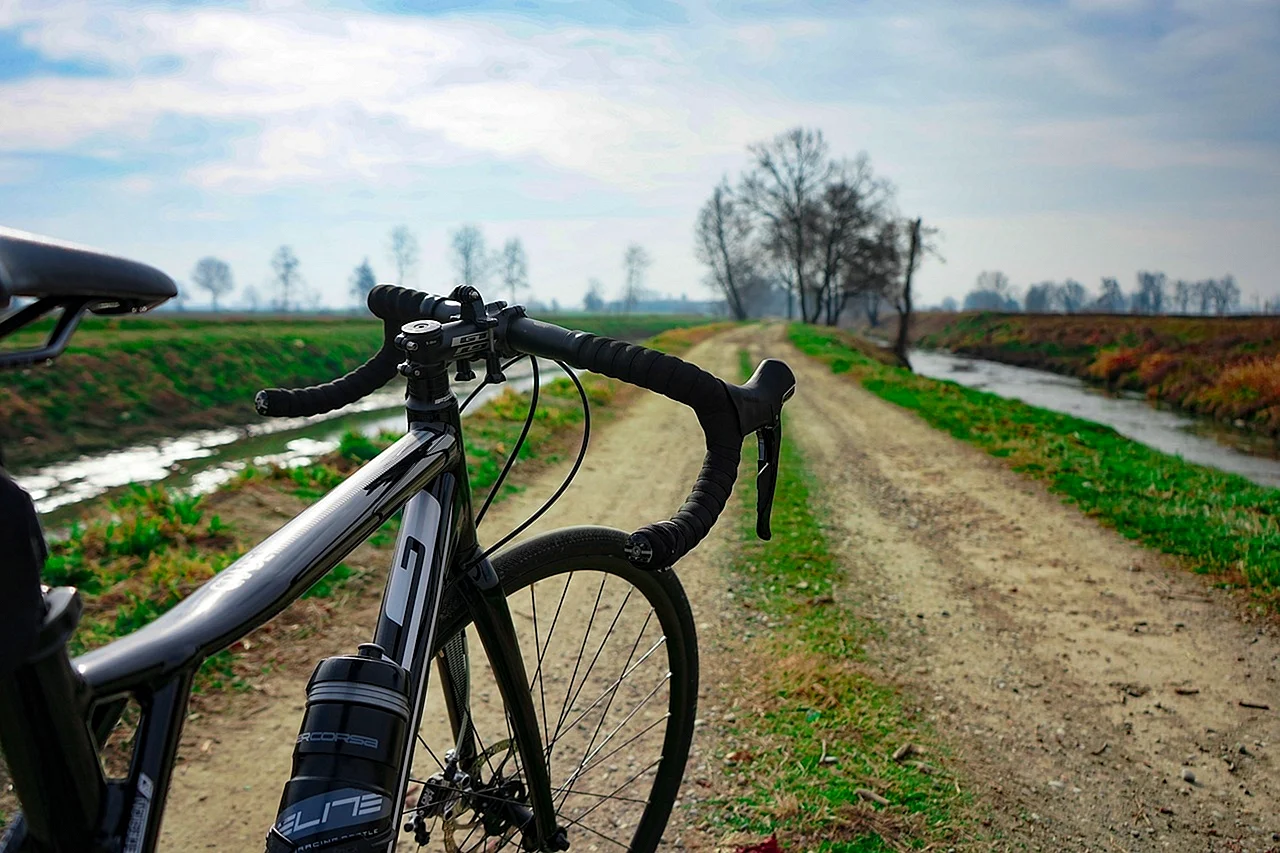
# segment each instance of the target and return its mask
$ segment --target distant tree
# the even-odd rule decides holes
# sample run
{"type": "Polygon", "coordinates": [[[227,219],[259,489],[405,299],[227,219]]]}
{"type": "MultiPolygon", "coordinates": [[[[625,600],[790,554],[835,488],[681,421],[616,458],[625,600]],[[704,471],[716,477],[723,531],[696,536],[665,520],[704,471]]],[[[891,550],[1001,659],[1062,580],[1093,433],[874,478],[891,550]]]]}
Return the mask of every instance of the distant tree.
{"type": "Polygon", "coordinates": [[[900,364],[908,370],[912,369],[907,353],[913,309],[912,293],[913,275],[927,247],[925,242],[930,235],[922,225],[921,217],[907,223],[908,242],[903,282],[894,303],[899,316],[899,324],[894,349],[895,354],[900,364]]]}
{"type": "Polygon", "coordinates": [[[1005,311],[1017,311],[1019,307],[1018,301],[1013,294],[1011,283],[1007,275],[999,271],[983,271],[977,277],[974,289],[967,294],[964,301],[964,310],[1005,311]]]}
{"type": "Polygon", "coordinates": [[[288,312],[291,308],[291,298],[299,289],[302,282],[299,270],[300,262],[290,246],[282,245],[277,250],[270,261],[275,277],[275,285],[278,292],[278,304],[281,311],[288,312]]]}
{"type": "Polygon", "coordinates": [[[590,278],[588,281],[588,288],[583,300],[584,310],[593,313],[598,313],[603,311],[605,307],[605,301],[603,295],[604,287],[601,281],[597,278],[590,278]]]}
{"type": "Polygon", "coordinates": [[[503,284],[510,294],[510,304],[516,304],[519,291],[528,289],[529,285],[527,263],[527,257],[522,242],[519,238],[510,238],[504,245],[501,259],[503,284]]]}
{"type": "Polygon", "coordinates": [[[1222,315],[1232,312],[1238,307],[1240,299],[1240,292],[1233,275],[1226,275],[1222,279],[1216,280],[1213,295],[1214,308],[1217,314],[1222,315]]]}
{"type": "Polygon", "coordinates": [[[1190,282],[1180,279],[1175,282],[1171,300],[1172,307],[1180,314],[1187,314],[1194,292],[1194,286],[1190,282]]]}
{"type": "Polygon", "coordinates": [[[1056,311],[1061,303],[1059,286],[1055,282],[1048,281],[1029,286],[1024,299],[1025,310],[1029,313],[1052,313],[1056,311]]]}
{"type": "Polygon", "coordinates": [[[417,262],[419,254],[419,245],[416,238],[406,225],[398,225],[390,233],[390,243],[389,250],[396,272],[396,285],[403,285],[407,278],[412,272],[417,262]]]}
{"type": "Polygon", "coordinates": [[[1098,299],[1094,304],[1097,310],[1104,313],[1120,313],[1124,311],[1126,302],[1124,294],[1117,279],[1113,277],[1103,277],[1101,285],[1101,293],[1098,299]]]}
{"type": "Polygon", "coordinates": [[[452,257],[458,284],[481,288],[487,284],[495,270],[497,258],[489,252],[483,233],[479,227],[473,224],[467,224],[455,231],[451,239],[452,257]]]}
{"type": "Polygon", "coordinates": [[[1082,310],[1088,301],[1088,291],[1081,283],[1072,279],[1068,279],[1059,287],[1059,302],[1063,311],[1069,314],[1073,314],[1082,310]]]}
{"type": "Polygon", "coordinates": [[[1140,271],[1137,275],[1137,289],[1134,294],[1133,305],[1134,313],[1147,314],[1153,315],[1163,313],[1167,278],[1165,274],[1160,272],[1140,271]]]}
{"type": "Polygon", "coordinates": [[[260,309],[261,298],[257,287],[251,285],[242,290],[242,297],[248,310],[255,312],[260,309]]]}
{"type": "Polygon", "coordinates": [[[366,304],[370,292],[378,283],[367,256],[361,264],[356,267],[350,278],[351,294],[359,306],[366,304]]]}
{"type": "Polygon", "coordinates": [[[211,295],[212,308],[215,312],[219,310],[218,301],[220,297],[230,293],[234,286],[231,270],[227,263],[217,258],[211,256],[200,259],[196,264],[192,274],[192,281],[198,287],[206,291],[211,295]]]}
{"type": "Polygon", "coordinates": [[[953,313],[959,310],[959,306],[957,301],[954,297],[948,296],[941,301],[940,310],[953,313]]]}
{"type": "Polygon", "coordinates": [[[743,291],[747,280],[753,276],[752,224],[744,204],[737,198],[726,180],[722,180],[701,210],[695,228],[695,248],[698,259],[709,267],[708,277],[713,287],[724,295],[731,316],[742,321],[748,317],[747,300],[743,291]]]}
{"type": "Polygon", "coordinates": [[[814,282],[815,270],[813,259],[817,242],[814,225],[816,215],[822,204],[822,194],[834,167],[828,157],[828,147],[821,131],[797,127],[777,136],[772,141],[751,145],[749,150],[754,162],[750,171],[744,176],[741,193],[746,204],[760,219],[765,230],[764,241],[780,264],[789,268],[785,280],[799,298],[801,318],[807,322],[816,322],[822,309],[814,282]]]}
{"type": "Polygon", "coordinates": [[[645,295],[644,284],[645,275],[652,262],[650,255],[640,244],[633,243],[628,246],[624,255],[624,273],[623,304],[625,312],[630,313],[636,305],[645,295]]]}

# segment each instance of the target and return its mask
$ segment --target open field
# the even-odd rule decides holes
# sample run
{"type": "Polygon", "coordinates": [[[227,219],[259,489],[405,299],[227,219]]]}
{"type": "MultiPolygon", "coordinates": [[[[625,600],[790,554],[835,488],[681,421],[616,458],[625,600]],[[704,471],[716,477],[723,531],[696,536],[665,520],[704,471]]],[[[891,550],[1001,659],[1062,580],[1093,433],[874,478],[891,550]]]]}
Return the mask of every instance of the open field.
{"type": "Polygon", "coordinates": [[[1137,391],[1176,408],[1268,434],[1280,436],[1280,317],[1190,317],[1095,315],[1031,315],[978,313],[974,314],[930,314],[919,317],[913,329],[921,345],[948,349],[966,355],[1073,375],[1116,388],[1137,391]]]}
{"type": "MultiPolygon", "coordinates": [[[[381,324],[369,319],[324,315],[305,317],[170,314],[123,318],[88,318],[56,365],[0,374],[0,446],[9,465],[18,469],[74,455],[109,449],[190,430],[255,422],[259,418],[252,406],[253,395],[263,387],[292,387],[328,381],[354,368],[375,353],[382,342],[381,324]]],[[[664,330],[707,323],[707,318],[672,315],[566,315],[552,318],[568,326],[624,339],[646,338],[664,330]]]]}

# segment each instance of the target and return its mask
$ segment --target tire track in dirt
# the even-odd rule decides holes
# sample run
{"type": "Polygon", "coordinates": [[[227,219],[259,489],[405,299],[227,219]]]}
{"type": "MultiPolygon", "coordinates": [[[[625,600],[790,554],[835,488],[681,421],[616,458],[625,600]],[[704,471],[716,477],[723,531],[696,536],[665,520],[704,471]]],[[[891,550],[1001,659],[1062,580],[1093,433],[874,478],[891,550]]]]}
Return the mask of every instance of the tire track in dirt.
{"type": "Polygon", "coordinates": [[[961,779],[976,785],[977,803],[994,807],[992,832],[1005,849],[1230,851],[1275,849],[1280,837],[1280,771],[1274,754],[1280,747],[1279,644],[1269,629],[1241,622],[1229,596],[1097,524],[996,460],[934,429],[787,346],[780,329],[764,333],[762,343],[771,352],[787,351],[798,376],[798,393],[790,408],[790,434],[801,442],[820,484],[834,542],[842,549],[856,587],[845,592],[864,611],[883,624],[889,635],[877,653],[916,696],[959,755],[961,779]],[[1270,706],[1270,710],[1241,707],[1241,700],[1270,706]]]}
{"type": "MultiPolygon", "coordinates": [[[[258,681],[256,693],[232,697],[225,712],[188,722],[164,820],[161,850],[259,850],[289,773],[293,745],[301,719],[306,682],[316,661],[329,655],[350,653],[372,635],[385,569],[379,567],[366,595],[353,600],[320,631],[306,639],[307,662],[258,681]]],[[[571,524],[605,524],[628,530],[671,514],[682,501],[700,466],[705,446],[696,419],[684,406],[646,393],[614,421],[593,434],[587,458],[573,486],[527,535],[571,524]]],[[[721,526],[680,565],[680,576],[691,603],[702,643],[715,632],[715,602],[723,597],[723,585],[717,568],[732,537],[731,524],[721,526]]],[[[521,521],[559,484],[568,469],[569,461],[542,469],[522,491],[491,507],[481,536],[488,541],[521,521]]],[[[724,377],[736,378],[738,345],[715,338],[694,348],[685,357],[724,377]]],[[[690,771],[706,770],[707,729],[698,728],[690,771]]],[[[693,817],[677,808],[666,835],[674,846],[693,817]]],[[[390,560],[389,550],[362,557],[367,564],[390,560]]],[[[719,680],[704,668],[702,694],[719,680]]],[[[278,618],[288,623],[288,612],[278,618]]]]}

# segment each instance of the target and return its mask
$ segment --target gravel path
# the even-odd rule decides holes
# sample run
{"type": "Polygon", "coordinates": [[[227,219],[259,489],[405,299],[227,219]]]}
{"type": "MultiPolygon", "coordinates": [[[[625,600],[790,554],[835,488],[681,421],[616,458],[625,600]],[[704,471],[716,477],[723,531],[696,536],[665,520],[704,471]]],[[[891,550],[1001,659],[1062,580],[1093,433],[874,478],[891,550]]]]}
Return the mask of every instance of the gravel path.
{"type": "Polygon", "coordinates": [[[916,694],[944,736],[954,742],[978,801],[992,804],[994,828],[1014,849],[1228,851],[1273,849],[1280,838],[1280,689],[1276,681],[1280,647],[1271,628],[1241,620],[1233,597],[1122,538],[976,449],[951,438],[790,349],[775,328],[766,348],[790,353],[800,387],[788,422],[818,477],[835,538],[859,584],[848,593],[890,632],[878,654],[916,694]]]}

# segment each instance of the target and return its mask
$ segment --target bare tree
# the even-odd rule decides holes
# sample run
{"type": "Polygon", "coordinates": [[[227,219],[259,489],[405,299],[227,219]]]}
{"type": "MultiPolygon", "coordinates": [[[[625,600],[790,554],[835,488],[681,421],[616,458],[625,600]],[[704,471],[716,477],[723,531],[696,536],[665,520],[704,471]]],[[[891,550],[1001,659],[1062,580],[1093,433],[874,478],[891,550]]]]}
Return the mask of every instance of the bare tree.
{"type": "Polygon", "coordinates": [[[217,258],[211,256],[200,259],[196,264],[192,274],[192,281],[198,287],[209,292],[211,297],[213,311],[219,311],[218,301],[220,296],[224,296],[232,290],[234,286],[231,270],[227,263],[217,258]]]}
{"type": "MultiPolygon", "coordinates": [[[[905,251],[902,245],[903,228],[899,220],[890,219],[881,221],[872,235],[861,237],[857,240],[854,254],[842,271],[841,294],[842,301],[852,300],[860,305],[869,324],[874,328],[879,325],[881,309],[886,301],[891,303],[897,298],[901,285],[905,251]]],[[[832,323],[838,320],[839,312],[835,313],[832,323]]]]}
{"type": "Polygon", "coordinates": [[[724,294],[731,314],[736,320],[745,320],[748,315],[743,290],[747,281],[753,274],[752,245],[752,224],[743,205],[736,197],[726,179],[714,188],[711,197],[700,211],[695,229],[695,247],[698,259],[710,268],[708,277],[715,288],[724,294]]]}
{"type": "Polygon", "coordinates": [[[1227,275],[1215,282],[1213,297],[1214,305],[1217,314],[1223,315],[1232,311],[1239,305],[1240,292],[1233,275],[1227,275]]]}
{"type": "Polygon", "coordinates": [[[645,275],[652,262],[650,255],[640,244],[633,243],[627,247],[624,257],[624,279],[623,300],[624,310],[628,313],[632,311],[637,303],[644,295],[644,281],[645,275]]]}
{"type": "Polygon", "coordinates": [[[277,250],[270,261],[275,277],[275,284],[279,294],[278,303],[281,311],[288,312],[291,308],[291,297],[301,285],[301,277],[298,271],[300,262],[290,246],[282,245],[277,250]]]}
{"type": "Polygon", "coordinates": [[[350,279],[351,289],[351,294],[360,306],[366,304],[370,292],[378,283],[367,256],[361,264],[356,267],[350,279]]]}
{"type": "MultiPolygon", "coordinates": [[[[874,253],[885,235],[882,227],[887,221],[893,224],[891,244],[893,256],[902,256],[905,251],[897,239],[907,231],[883,215],[893,192],[887,183],[874,177],[867,156],[861,153],[856,160],[833,164],[831,177],[823,191],[815,226],[817,257],[815,273],[816,300],[824,308],[826,324],[836,325],[849,294],[848,282],[858,279],[850,269],[874,261],[874,253]]],[[[899,278],[892,275],[891,280],[897,283],[899,278]]],[[[899,257],[896,266],[902,265],[899,257]]]]}
{"type": "Polygon", "coordinates": [[[1187,314],[1194,292],[1194,286],[1190,282],[1180,279],[1175,282],[1171,301],[1173,306],[1179,314],[1187,314]]]}
{"type": "Polygon", "coordinates": [[[1082,310],[1088,301],[1088,293],[1085,287],[1079,282],[1068,278],[1060,287],[1058,295],[1061,307],[1067,314],[1073,314],[1082,310]]]}
{"type": "Polygon", "coordinates": [[[415,267],[419,256],[419,245],[416,238],[406,225],[398,225],[390,233],[390,245],[389,250],[396,272],[396,283],[402,286],[415,267]]]}
{"type": "Polygon", "coordinates": [[[588,281],[588,288],[583,300],[584,304],[584,310],[591,312],[600,312],[604,310],[605,302],[603,295],[604,291],[604,287],[601,281],[597,278],[592,277],[588,281]]]}
{"type": "Polygon", "coordinates": [[[1167,278],[1165,274],[1161,272],[1140,271],[1137,275],[1137,289],[1134,295],[1134,305],[1135,313],[1150,314],[1158,314],[1163,313],[1167,278]]]}
{"type": "Polygon", "coordinates": [[[1117,279],[1113,277],[1103,277],[1101,284],[1101,293],[1095,305],[1098,311],[1106,313],[1119,313],[1124,310],[1125,302],[1125,296],[1117,279]]]}
{"type": "Polygon", "coordinates": [[[497,259],[488,251],[485,239],[480,228],[473,224],[466,224],[453,233],[451,241],[453,256],[453,263],[457,276],[457,283],[480,288],[487,284],[495,269],[497,259]]]}
{"type": "Polygon", "coordinates": [[[261,298],[257,287],[250,285],[242,291],[243,300],[249,311],[255,312],[259,310],[261,298]]]}
{"type": "Polygon", "coordinates": [[[510,294],[512,304],[516,303],[519,291],[526,290],[529,286],[527,262],[527,257],[522,242],[519,238],[511,238],[505,242],[502,252],[502,274],[503,284],[510,294]]]}
{"type": "Polygon", "coordinates": [[[1024,308],[1029,313],[1051,313],[1056,311],[1061,302],[1060,290],[1059,285],[1051,281],[1047,281],[1030,286],[1024,298],[1024,308]]]}
{"type": "Polygon", "coordinates": [[[895,305],[899,315],[899,325],[894,350],[899,363],[908,370],[912,369],[907,353],[913,308],[912,301],[912,279],[923,249],[922,240],[922,220],[918,217],[909,223],[909,241],[905,273],[902,286],[895,305]]]}
{"type": "Polygon", "coordinates": [[[761,220],[766,228],[765,242],[789,269],[787,281],[799,299],[802,320],[816,323],[822,308],[813,285],[814,224],[821,205],[822,193],[833,168],[828,158],[828,147],[820,131],[797,127],[774,138],[771,142],[754,144],[748,148],[754,160],[753,168],[743,179],[742,199],[761,220]]]}
{"type": "Polygon", "coordinates": [[[964,301],[964,310],[1003,311],[1018,311],[1018,304],[1010,280],[1007,275],[1000,271],[983,271],[977,276],[974,289],[967,294],[964,301]]]}

